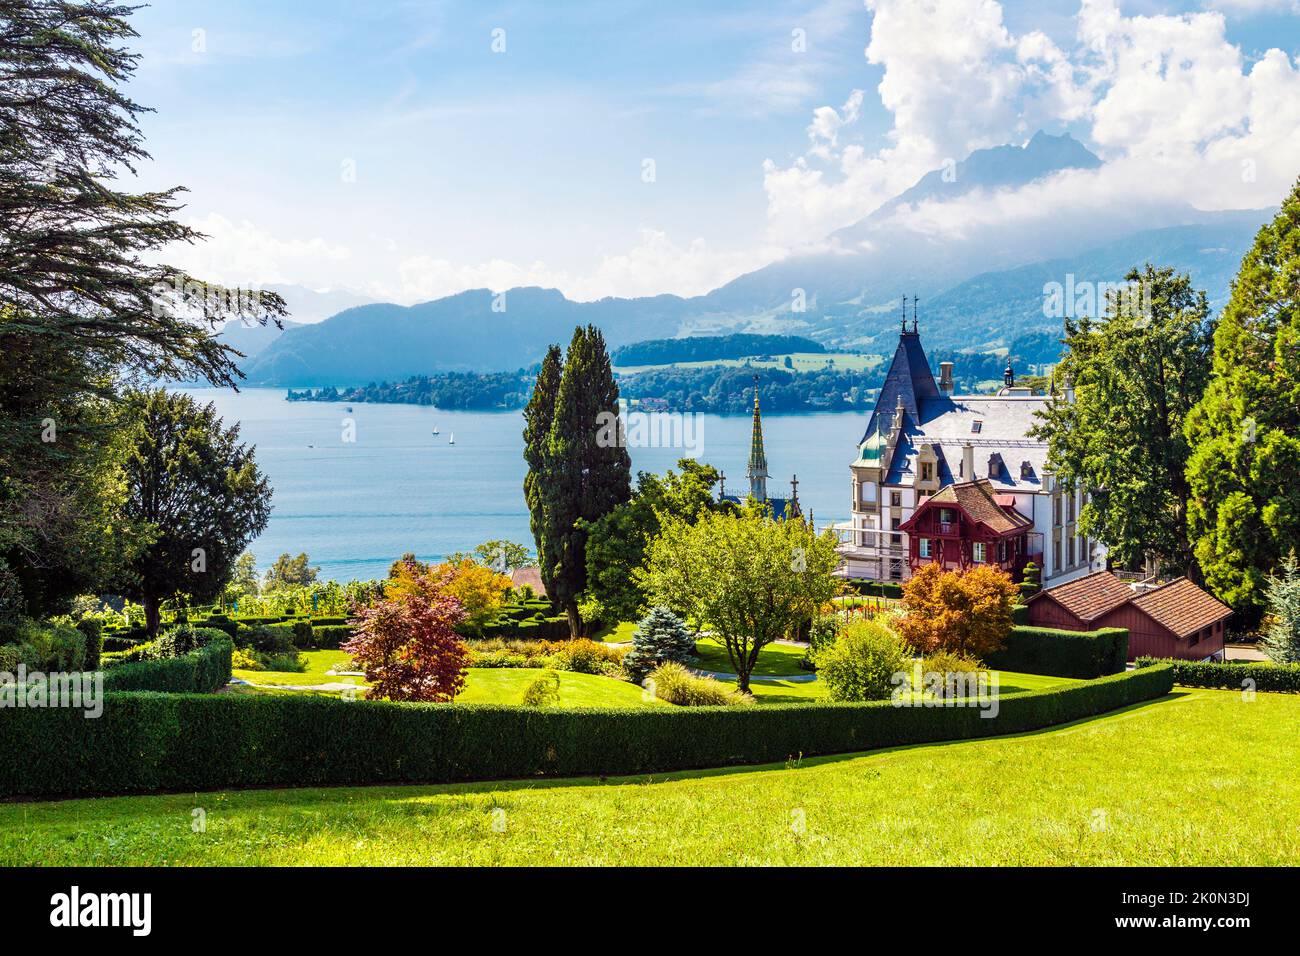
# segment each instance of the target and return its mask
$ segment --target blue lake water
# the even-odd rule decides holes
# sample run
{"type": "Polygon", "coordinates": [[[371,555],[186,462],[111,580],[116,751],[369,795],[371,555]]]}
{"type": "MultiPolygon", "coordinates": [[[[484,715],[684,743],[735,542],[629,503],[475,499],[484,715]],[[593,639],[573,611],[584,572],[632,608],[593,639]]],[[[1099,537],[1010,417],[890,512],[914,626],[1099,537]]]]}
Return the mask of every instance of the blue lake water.
{"type": "MultiPolygon", "coordinates": [[[[456,412],[411,405],[354,404],[334,403],[286,402],[284,389],[227,389],[187,388],[199,400],[214,403],[226,423],[240,422],[242,440],[255,445],[257,461],[274,486],[273,511],[267,531],[250,546],[264,569],[282,552],[307,552],[323,578],[344,581],[385,576],[389,563],[408,550],[427,560],[470,549],[487,539],[504,538],[533,546],[523,494],[522,416],[520,412],[456,412]],[[344,441],[345,419],[354,421],[355,441],[344,441]]],[[[851,495],[848,467],[865,424],[862,414],[849,412],[764,417],[770,495],[787,497],[791,472],[799,474],[799,500],[813,510],[818,527],[847,518],[851,495]]],[[[725,471],[730,493],[748,490],[744,475],[750,443],[750,418],[705,415],[699,425],[698,458],[725,471]]],[[[633,470],[664,472],[685,455],[681,448],[632,447],[633,470]]]]}

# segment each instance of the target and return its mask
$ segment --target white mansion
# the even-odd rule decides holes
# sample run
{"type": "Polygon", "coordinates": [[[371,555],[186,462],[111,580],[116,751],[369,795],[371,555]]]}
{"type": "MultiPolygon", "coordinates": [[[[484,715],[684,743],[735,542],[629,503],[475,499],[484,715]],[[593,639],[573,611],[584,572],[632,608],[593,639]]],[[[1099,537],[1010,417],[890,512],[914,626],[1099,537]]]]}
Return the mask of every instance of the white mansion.
{"type": "Polygon", "coordinates": [[[849,577],[896,582],[906,580],[919,564],[937,560],[946,567],[967,567],[985,562],[998,565],[1017,577],[1030,560],[1039,567],[1044,588],[1060,584],[1105,567],[1105,546],[1078,533],[1075,522],[1085,498],[1075,489],[1061,487],[1047,467],[1047,445],[1029,436],[1035,413],[1050,400],[1015,385],[1013,369],[1007,367],[1004,386],[997,394],[962,396],[953,394],[952,363],[942,362],[939,381],[934,380],[914,320],[910,329],[905,321],[896,351],[852,465],[852,519],[836,526],[843,562],[840,573],[849,577]]]}

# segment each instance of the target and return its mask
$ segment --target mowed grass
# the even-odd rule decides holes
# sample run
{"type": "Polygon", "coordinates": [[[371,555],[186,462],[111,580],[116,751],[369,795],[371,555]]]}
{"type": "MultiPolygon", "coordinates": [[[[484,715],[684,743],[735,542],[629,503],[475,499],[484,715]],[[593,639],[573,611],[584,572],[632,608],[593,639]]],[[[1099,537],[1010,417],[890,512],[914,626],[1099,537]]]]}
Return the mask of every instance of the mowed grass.
{"type": "MultiPolygon", "coordinates": [[[[642,688],[628,682],[602,676],[560,671],[559,707],[605,707],[638,708],[672,706],[652,698],[647,699],[642,688]]],[[[523,695],[528,686],[547,671],[535,668],[470,668],[465,689],[456,699],[456,703],[522,704],[523,695]]]]}
{"type": "MultiPolygon", "coordinates": [[[[752,674],[762,676],[788,676],[810,673],[800,669],[799,664],[807,650],[802,646],[772,643],[760,650],[757,662],[752,674]]],[[[700,637],[696,644],[697,661],[691,666],[699,670],[728,673],[734,673],[735,669],[724,643],[709,637],[700,637]]]]}
{"type": "Polygon", "coordinates": [[[350,671],[356,670],[349,655],[342,651],[334,650],[318,650],[302,652],[308,663],[305,672],[261,671],[237,669],[233,671],[235,677],[254,684],[275,686],[292,685],[306,686],[311,685],[354,682],[360,686],[365,684],[364,677],[345,677],[326,674],[329,670],[350,671]]]}
{"type": "Polygon", "coordinates": [[[921,746],[772,766],[632,778],[535,781],[448,786],[270,790],[0,805],[0,863],[31,865],[623,864],[1080,865],[1300,864],[1300,782],[1294,772],[1295,741],[1300,733],[1300,696],[1258,694],[1252,702],[1231,691],[1178,691],[1166,698],[1060,728],[1012,737],[921,746]],[[193,809],[206,812],[206,833],[192,833],[193,809]]]}
{"type": "MultiPolygon", "coordinates": [[[[316,693],[337,697],[339,690],[301,691],[284,689],[289,687],[352,683],[358,687],[358,696],[365,696],[365,678],[333,675],[327,673],[330,669],[353,670],[349,656],[341,651],[307,651],[308,667],[307,672],[236,671],[234,675],[261,687],[254,688],[231,687],[230,693],[316,693]]],[[[559,707],[627,707],[632,708],[669,706],[660,701],[643,699],[643,689],[627,682],[601,676],[558,671],[560,678],[559,707]]],[[[521,705],[526,688],[546,670],[535,668],[470,668],[467,673],[466,687],[456,699],[456,703],[485,703],[521,705]]]]}

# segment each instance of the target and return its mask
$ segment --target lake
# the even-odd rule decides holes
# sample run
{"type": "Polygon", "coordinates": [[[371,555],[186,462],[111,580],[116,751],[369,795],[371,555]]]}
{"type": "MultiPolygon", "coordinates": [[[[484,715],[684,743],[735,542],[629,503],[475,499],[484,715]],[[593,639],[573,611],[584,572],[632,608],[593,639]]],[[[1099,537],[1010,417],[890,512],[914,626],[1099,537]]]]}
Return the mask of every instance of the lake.
{"type": "MultiPolygon", "coordinates": [[[[533,545],[523,494],[522,412],[459,412],[409,405],[286,402],[284,389],[248,388],[236,393],[228,389],[192,388],[185,390],[203,402],[213,402],[227,424],[240,422],[242,441],[255,445],[257,461],[274,487],[273,513],[267,530],[250,546],[264,569],[282,552],[307,552],[324,579],[342,580],[384,577],[391,562],[408,550],[425,560],[435,560],[497,537],[533,545]],[[344,440],[350,418],[355,441],[344,440]]],[[[790,473],[798,473],[800,502],[812,509],[818,526],[847,519],[851,493],[848,467],[865,426],[865,416],[854,411],[764,417],[764,436],[769,468],[769,495],[788,498],[790,473]]],[[[751,427],[750,417],[700,416],[696,457],[725,471],[728,493],[744,493],[751,427]]],[[[685,455],[682,448],[632,447],[633,470],[664,472],[685,455]]]]}

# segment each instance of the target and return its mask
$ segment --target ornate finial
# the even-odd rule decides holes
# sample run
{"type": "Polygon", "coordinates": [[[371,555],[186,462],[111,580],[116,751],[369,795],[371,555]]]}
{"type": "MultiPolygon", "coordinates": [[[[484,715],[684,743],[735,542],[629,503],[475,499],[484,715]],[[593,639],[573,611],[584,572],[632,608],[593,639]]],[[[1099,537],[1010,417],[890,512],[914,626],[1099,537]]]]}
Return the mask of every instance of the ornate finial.
{"type": "Polygon", "coordinates": [[[902,301],[902,310],[901,331],[905,334],[907,330],[906,327],[907,323],[906,316],[907,308],[906,310],[907,296],[904,294],[902,301]]]}

